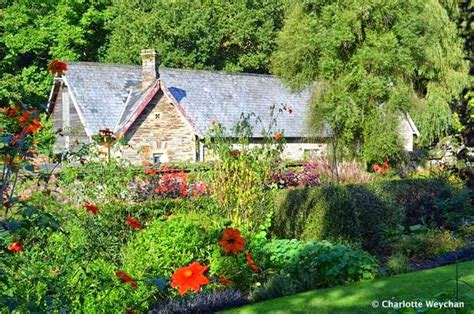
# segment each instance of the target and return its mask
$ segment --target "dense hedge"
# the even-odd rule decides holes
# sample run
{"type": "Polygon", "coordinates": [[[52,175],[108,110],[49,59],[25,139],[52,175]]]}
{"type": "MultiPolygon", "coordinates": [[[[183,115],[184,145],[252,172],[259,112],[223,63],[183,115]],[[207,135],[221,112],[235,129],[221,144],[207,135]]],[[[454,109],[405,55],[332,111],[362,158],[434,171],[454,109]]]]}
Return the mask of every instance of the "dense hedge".
{"type": "Polygon", "coordinates": [[[272,223],[271,233],[280,238],[293,238],[307,240],[339,240],[361,244],[364,249],[374,253],[382,253],[387,243],[390,232],[400,226],[406,227],[417,224],[427,224],[448,227],[453,225],[451,218],[460,216],[469,206],[469,199],[464,192],[441,179],[404,179],[406,180],[379,181],[363,184],[339,185],[312,188],[279,190],[275,192],[275,211],[272,223]]]}

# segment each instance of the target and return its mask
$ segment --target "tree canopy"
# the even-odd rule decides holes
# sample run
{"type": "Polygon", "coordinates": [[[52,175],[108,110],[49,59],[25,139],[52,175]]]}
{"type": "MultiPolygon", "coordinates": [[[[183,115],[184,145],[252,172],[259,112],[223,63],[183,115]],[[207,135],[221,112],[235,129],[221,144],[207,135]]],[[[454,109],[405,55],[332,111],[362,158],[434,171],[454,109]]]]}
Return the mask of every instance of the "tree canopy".
{"type": "Polygon", "coordinates": [[[233,72],[273,73],[282,76],[293,89],[301,89],[317,81],[312,108],[313,126],[320,127],[323,121],[327,121],[345,146],[368,161],[379,161],[398,154],[400,143],[396,130],[400,111],[407,111],[412,115],[421,132],[419,145],[428,146],[458,126],[459,120],[453,110],[453,100],[458,97],[467,80],[466,63],[463,59],[462,41],[455,23],[461,15],[457,0],[342,0],[337,2],[324,0],[234,0],[177,1],[173,0],[60,0],[54,1],[0,0],[0,103],[21,101],[37,104],[46,103],[52,81],[46,70],[50,60],[109,62],[139,64],[139,51],[144,48],[154,48],[160,52],[162,65],[170,67],[218,70],[233,72]]]}
{"type": "Polygon", "coordinates": [[[130,1],[114,0],[110,10],[113,18],[108,26],[111,32],[106,61],[122,63],[139,63],[139,51],[145,47],[154,48],[160,52],[163,64],[170,67],[223,70],[233,72],[248,72],[267,73],[271,54],[274,50],[277,33],[282,26],[286,0],[269,0],[255,1],[241,0],[171,1],[167,0],[153,1],[130,1]]]}
{"type": "Polygon", "coordinates": [[[463,60],[462,43],[458,35],[455,21],[457,10],[452,1],[424,0],[348,0],[336,1],[306,0],[293,2],[278,40],[278,48],[274,55],[272,66],[274,73],[283,77],[293,89],[301,89],[317,81],[312,108],[312,120],[315,127],[321,126],[321,121],[327,121],[339,139],[368,162],[380,161],[394,155],[400,143],[396,132],[400,111],[410,112],[421,132],[419,140],[420,145],[428,145],[445,135],[455,126],[456,120],[452,113],[450,104],[459,94],[466,82],[466,65],[463,60]]]}

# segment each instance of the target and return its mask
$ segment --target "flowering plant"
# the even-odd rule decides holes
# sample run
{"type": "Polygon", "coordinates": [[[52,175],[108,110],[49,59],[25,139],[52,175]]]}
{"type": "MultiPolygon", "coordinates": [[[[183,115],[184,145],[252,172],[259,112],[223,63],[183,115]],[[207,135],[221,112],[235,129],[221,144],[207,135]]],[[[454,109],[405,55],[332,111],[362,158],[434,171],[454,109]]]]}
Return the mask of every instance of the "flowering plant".
{"type": "Polygon", "coordinates": [[[382,166],[377,165],[379,164],[374,164],[373,168],[375,173],[385,175],[387,172],[389,168],[389,163],[386,161],[384,161],[382,165],[382,166]]]}
{"type": "Polygon", "coordinates": [[[207,194],[207,186],[205,182],[199,181],[191,183],[188,177],[189,175],[182,170],[178,170],[165,164],[158,168],[146,166],[144,170],[144,178],[136,183],[137,189],[137,193],[140,199],[180,198],[185,198],[190,197],[197,198],[200,196],[207,194]]]}
{"type": "Polygon", "coordinates": [[[206,145],[210,150],[210,155],[216,157],[211,171],[206,174],[206,178],[209,183],[211,194],[218,202],[225,214],[236,226],[247,225],[256,228],[262,225],[270,215],[265,204],[267,200],[266,194],[267,184],[269,183],[272,171],[280,161],[285,142],[283,132],[274,130],[278,115],[285,110],[280,108],[275,116],[275,106],[271,110],[270,122],[268,126],[264,125],[261,119],[254,114],[242,115],[240,120],[231,130],[227,130],[219,121],[212,120],[206,139],[206,145]],[[253,131],[256,126],[261,127],[262,140],[257,143],[252,143],[253,131]]]}

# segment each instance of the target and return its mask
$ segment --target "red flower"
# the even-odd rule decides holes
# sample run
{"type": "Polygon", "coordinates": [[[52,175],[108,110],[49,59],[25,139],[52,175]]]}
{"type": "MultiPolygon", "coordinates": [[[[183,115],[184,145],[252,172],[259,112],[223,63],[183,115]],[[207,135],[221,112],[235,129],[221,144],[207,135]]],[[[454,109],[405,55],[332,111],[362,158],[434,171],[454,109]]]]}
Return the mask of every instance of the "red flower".
{"type": "Polygon", "coordinates": [[[116,271],[115,274],[118,277],[125,283],[129,283],[132,288],[136,288],[137,286],[137,281],[135,280],[129,275],[122,271],[116,271]]]}
{"type": "Polygon", "coordinates": [[[85,209],[90,212],[94,215],[97,215],[99,210],[99,208],[95,205],[88,203],[87,202],[84,206],[85,209]]]}
{"type": "Polygon", "coordinates": [[[284,136],[280,133],[276,133],[274,136],[274,140],[278,141],[282,139],[283,137],[284,136]]]}
{"type": "Polygon", "coordinates": [[[218,275],[216,278],[218,282],[224,286],[228,286],[232,284],[233,282],[227,278],[223,275],[218,275]]]}
{"type": "Polygon", "coordinates": [[[28,133],[33,134],[37,132],[37,131],[43,127],[44,126],[40,123],[39,119],[33,119],[33,121],[28,125],[27,130],[28,133]]]}
{"type": "Polygon", "coordinates": [[[157,170],[153,168],[149,169],[145,169],[145,174],[148,175],[155,175],[157,174],[157,170]]]}
{"type": "Polygon", "coordinates": [[[222,238],[219,240],[219,244],[223,247],[223,249],[226,253],[231,252],[235,255],[239,252],[243,251],[245,247],[246,241],[241,235],[239,231],[239,230],[231,228],[228,228],[224,229],[222,238]]]}
{"type": "Polygon", "coordinates": [[[17,253],[21,251],[22,251],[23,248],[20,242],[13,242],[13,244],[11,244],[8,248],[9,251],[17,253]]]}
{"type": "Polygon", "coordinates": [[[212,119],[211,122],[212,125],[215,125],[216,123],[216,119],[212,119]]]}
{"type": "Polygon", "coordinates": [[[200,289],[200,286],[208,284],[209,282],[208,278],[203,274],[208,268],[208,266],[203,266],[198,263],[200,262],[194,262],[188,266],[180,268],[172,275],[171,287],[179,287],[179,295],[184,295],[188,290],[192,290],[197,293],[200,289]]]}
{"type": "Polygon", "coordinates": [[[21,127],[25,126],[27,122],[29,122],[31,116],[30,112],[29,112],[25,110],[25,112],[24,110],[21,115],[18,120],[21,127]]]}
{"type": "Polygon", "coordinates": [[[11,118],[14,118],[17,114],[20,109],[20,105],[18,104],[17,103],[14,107],[10,107],[7,111],[7,116],[11,118]]]}
{"type": "Polygon", "coordinates": [[[138,230],[142,228],[142,226],[139,221],[132,217],[133,216],[128,216],[126,219],[128,224],[130,228],[138,230]]]}
{"type": "Polygon", "coordinates": [[[247,251],[246,254],[246,260],[248,264],[255,273],[259,273],[260,271],[259,267],[256,264],[253,259],[252,255],[247,251]]]}
{"type": "Polygon", "coordinates": [[[49,66],[48,67],[48,71],[50,71],[53,75],[58,76],[62,76],[67,69],[67,64],[58,60],[53,60],[49,66]]]}
{"type": "Polygon", "coordinates": [[[373,168],[376,173],[380,173],[381,171],[381,169],[379,165],[377,164],[376,163],[373,167],[373,168]]]}

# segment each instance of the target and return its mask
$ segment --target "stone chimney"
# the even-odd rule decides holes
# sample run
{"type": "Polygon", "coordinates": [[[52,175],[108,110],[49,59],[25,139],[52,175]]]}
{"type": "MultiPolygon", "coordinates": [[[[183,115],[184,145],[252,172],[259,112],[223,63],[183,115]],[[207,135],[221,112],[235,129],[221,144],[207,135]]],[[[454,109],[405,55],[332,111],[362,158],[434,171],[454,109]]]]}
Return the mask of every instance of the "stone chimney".
{"type": "Polygon", "coordinates": [[[144,49],[141,51],[142,69],[142,90],[146,89],[156,81],[159,77],[159,55],[157,55],[154,49],[144,49]]]}

